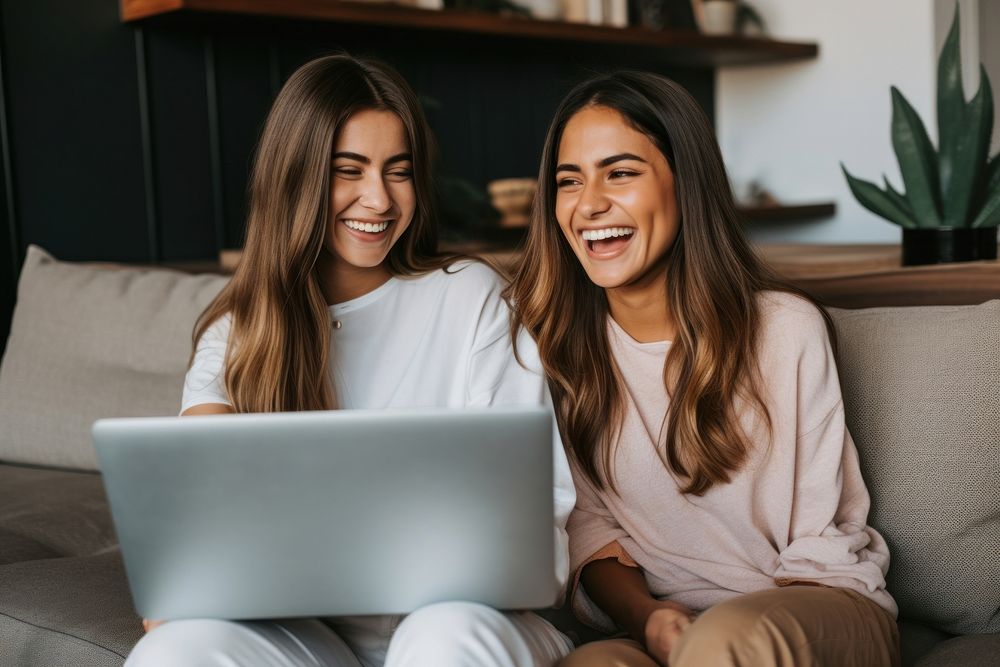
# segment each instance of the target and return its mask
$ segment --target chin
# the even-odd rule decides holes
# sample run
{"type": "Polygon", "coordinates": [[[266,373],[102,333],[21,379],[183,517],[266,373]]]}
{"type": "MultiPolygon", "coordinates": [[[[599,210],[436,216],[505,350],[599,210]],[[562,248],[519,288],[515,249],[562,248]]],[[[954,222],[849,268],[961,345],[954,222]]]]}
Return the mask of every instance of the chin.
{"type": "Polygon", "coordinates": [[[626,272],[596,268],[584,269],[592,283],[603,289],[614,289],[628,284],[631,280],[633,276],[626,272]]]}
{"type": "Polygon", "coordinates": [[[342,258],[349,264],[358,268],[373,268],[382,264],[387,256],[388,253],[375,256],[367,255],[363,256],[347,253],[342,258]]]}
{"type": "Polygon", "coordinates": [[[379,266],[387,256],[389,252],[381,253],[383,252],[360,251],[354,248],[343,248],[333,247],[331,254],[346,264],[358,268],[371,268],[379,266]]]}

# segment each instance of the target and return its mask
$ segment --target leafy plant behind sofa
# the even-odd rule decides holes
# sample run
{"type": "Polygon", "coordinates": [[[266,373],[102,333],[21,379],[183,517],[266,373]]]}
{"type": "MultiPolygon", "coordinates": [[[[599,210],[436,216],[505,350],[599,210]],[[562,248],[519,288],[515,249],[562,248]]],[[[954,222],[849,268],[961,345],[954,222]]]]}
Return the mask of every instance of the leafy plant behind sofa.
{"type": "Polygon", "coordinates": [[[965,101],[962,83],[959,43],[959,11],[956,3],[955,16],[938,61],[937,104],[938,114],[939,148],[936,153],[923,123],[914,109],[896,87],[892,87],[892,140],[904,184],[904,192],[897,192],[884,176],[885,189],[853,176],[841,165],[853,195],[868,210],[904,228],[975,228],[996,227],[1000,222],[1000,153],[988,159],[994,113],[992,90],[985,68],[980,64],[980,88],[971,101],[965,101]]]}

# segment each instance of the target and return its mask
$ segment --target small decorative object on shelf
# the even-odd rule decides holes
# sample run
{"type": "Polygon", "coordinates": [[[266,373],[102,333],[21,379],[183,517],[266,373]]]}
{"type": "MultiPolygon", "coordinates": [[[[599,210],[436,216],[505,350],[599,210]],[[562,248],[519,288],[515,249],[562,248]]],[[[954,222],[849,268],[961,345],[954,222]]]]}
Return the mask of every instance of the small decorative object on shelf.
{"type": "Polygon", "coordinates": [[[492,181],[486,186],[491,198],[491,202],[494,208],[501,213],[500,225],[504,227],[522,227],[528,225],[530,211],[537,187],[535,178],[506,178],[492,181]]]}
{"type": "Polygon", "coordinates": [[[959,37],[959,12],[956,4],[955,16],[938,61],[937,101],[939,146],[936,153],[921,119],[897,88],[892,88],[892,140],[902,176],[905,192],[899,192],[883,177],[886,188],[854,177],[841,165],[852,192],[862,206],[903,228],[903,265],[910,265],[993,259],[997,258],[997,227],[1000,223],[1000,153],[988,159],[994,113],[992,91],[985,68],[980,65],[980,88],[971,101],[966,102],[962,85],[959,37]]]}
{"type": "Polygon", "coordinates": [[[568,22],[598,25],[604,22],[604,5],[603,0],[561,0],[563,18],[568,22]]]}
{"type": "Polygon", "coordinates": [[[558,20],[561,16],[560,0],[512,0],[513,4],[523,8],[532,18],[542,20],[558,20]]]}
{"type": "Polygon", "coordinates": [[[623,28],[629,26],[628,7],[628,0],[603,0],[603,7],[604,23],[609,26],[623,28]]]}
{"type": "Polygon", "coordinates": [[[444,9],[444,0],[396,0],[397,4],[411,6],[423,9],[434,10],[439,10],[444,9]]]}
{"type": "Polygon", "coordinates": [[[702,0],[701,5],[701,29],[705,34],[726,35],[736,33],[736,22],[738,3],[734,0],[702,0]]]}
{"type": "Polygon", "coordinates": [[[740,0],[693,0],[695,14],[702,32],[711,35],[722,35],[743,34],[762,35],[765,31],[765,24],[760,14],[749,4],[740,0]]]}
{"type": "Polygon", "coordinates": [[[531,15],[530,9],[522,4],[516,3],[511,0],[452,0],[451,4],[446,6],[458,9],[477,10],[501,14],[513,14],[527,17],[531,15]]]}
{"type": "Polygon", "coordinates": [[[629,10],[629,24],[656,31],[667,29],[673,30],[698,31],[691,0],[628,0],[629,10]]]}

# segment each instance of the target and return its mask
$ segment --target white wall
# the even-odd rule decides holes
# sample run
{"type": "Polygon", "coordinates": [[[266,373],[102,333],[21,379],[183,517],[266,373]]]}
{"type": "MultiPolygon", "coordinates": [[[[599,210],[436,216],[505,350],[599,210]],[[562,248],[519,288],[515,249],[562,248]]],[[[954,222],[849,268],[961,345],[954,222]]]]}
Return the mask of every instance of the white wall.
{"type": "Polygon", "coordinates": [[[879,182],[884,172],[897,188],[901,185],[890,137],[891,104],[890,85],[896,85],[924,119],[932,140],[936,142],[935,97],[936,63],[935,0],[750,0],[767,21],[771,35],[795,41],[816,41],[819,45],[819,59],[775,66],[721,69],[716,79],[716,117],[722,151],[738,194],[750,179],[759,179],[775,196],[786,203],[835,200],[838,211],[834,218],[789,226],[753,227],[750,235],[760,241],[839,243],[899,241],[899,228],[861,208],[850,193],[838,164],[842,161],[855,176],[879,182]]]}

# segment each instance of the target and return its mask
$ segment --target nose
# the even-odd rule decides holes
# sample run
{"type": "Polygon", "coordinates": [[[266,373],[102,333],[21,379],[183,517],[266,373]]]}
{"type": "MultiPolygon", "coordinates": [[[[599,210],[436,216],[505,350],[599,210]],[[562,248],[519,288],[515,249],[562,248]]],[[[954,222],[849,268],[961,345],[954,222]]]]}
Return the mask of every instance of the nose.
{"type": "Polygon", "coordinates": [[[610,201],[603,192],[602,183],[591,181],[585,184],[579,198],[577,207],[582,216],[588,219],[594,219],[607,212],[611,205],[610,201]]]}
{"type": "Polygon", "coordinates": [[[383,214],[389,211],[392,206],[392,200],[384,181],[381,175],[372,174],[370,178],[366,179],[359,198],[359,204],[377,214],[383,214]]]}

